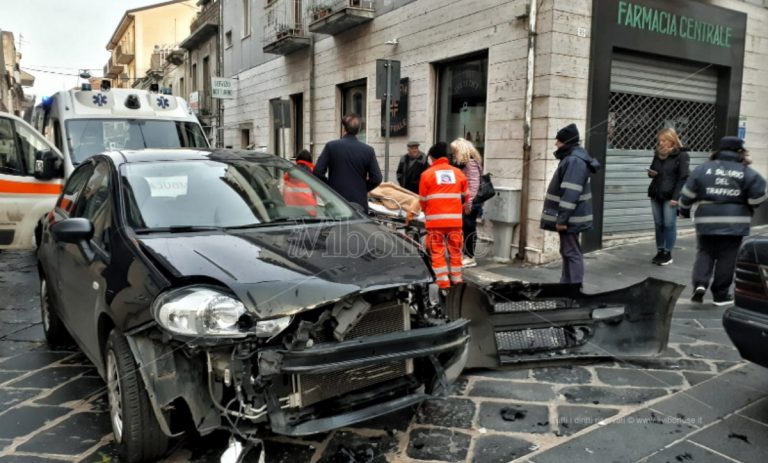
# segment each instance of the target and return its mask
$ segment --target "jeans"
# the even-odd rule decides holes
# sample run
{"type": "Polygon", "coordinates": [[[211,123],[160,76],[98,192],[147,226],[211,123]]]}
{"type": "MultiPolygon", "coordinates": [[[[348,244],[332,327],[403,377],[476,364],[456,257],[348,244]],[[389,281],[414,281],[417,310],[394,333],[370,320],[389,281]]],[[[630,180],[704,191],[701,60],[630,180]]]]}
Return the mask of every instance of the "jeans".
{"type": "Polygon", "coordinates": [[[671,251],[674,247],[676,239],[676,235],[677,207],[670,205],[670,200],[663,200],[651,199],[652,212],[655,225],[656,246],[658,250],[671,251]]]}
{"type": "Polygon", "coordinates": [[[578,233],[567,233],[559,232],[560,242],[560,253],[562,257],[563,263],[561,278],[560,283],[575,283],[582,284],[584,276],[584,267],[583,256],[578,233]]]}
{"type": "Polygon", "coordinates": [[[463,224],[462,228],[464,237],[464,254],[470,258],[474,258],[477,238],[477,218],[482,215],[482,206],[473,205],[469,214],[462,214],[463,220],[463,224]]]}
{"type": "Polygon", "coordinates": [[[728,293],[733,280],[738,251],[742,241],[743,236],[717,235],[697,235],[697,252],[693,270],[692,281],[694,288],[701,286],[707,288],[712,277],[711,291],[716,300],[724,300],[728,293]]]}

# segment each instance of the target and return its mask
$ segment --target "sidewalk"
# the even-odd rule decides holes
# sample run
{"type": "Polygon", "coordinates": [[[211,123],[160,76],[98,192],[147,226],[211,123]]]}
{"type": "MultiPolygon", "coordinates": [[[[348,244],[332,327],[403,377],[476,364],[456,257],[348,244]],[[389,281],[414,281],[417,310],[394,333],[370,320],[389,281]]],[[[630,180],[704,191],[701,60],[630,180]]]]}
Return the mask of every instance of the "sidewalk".
{"type": "MultiPolygon", "coordinates": [[[[650,261],[656,253],[655,244],[652,240],[600,250],[585,254],[585,272],[584,291],[589,293],[606,291],[625,287],[649,277],[653,277],[678,283],[687,286],[680,299],[681,304],[690,299],[690,278],[696,252],[696,235],[692,235],[679,238],[672,253],[674,262],[667,266],[657,266],[650,261]]],[[[548,264],[537,266],[526,264],[498,264],[489,259],[478,259],[479,267],[466,270],[468,278],[479,282],[503,279],[512,279],[536,282],[558,283],[560,278],[561,264],[559,260],[548,264]]],[[[768,226],[753,228],[752,234],[768,234],[768,226]]],[[[705,303],[711,302],[711,294],[706,294],[705,303]]]]}

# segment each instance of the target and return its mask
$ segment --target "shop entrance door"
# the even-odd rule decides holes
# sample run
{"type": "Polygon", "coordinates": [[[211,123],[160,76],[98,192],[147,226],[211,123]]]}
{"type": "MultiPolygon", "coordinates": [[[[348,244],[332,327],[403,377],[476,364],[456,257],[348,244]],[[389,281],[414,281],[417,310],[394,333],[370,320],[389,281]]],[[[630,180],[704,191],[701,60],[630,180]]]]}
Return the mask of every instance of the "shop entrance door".
{"type": "MultiPolygon", "coordinates": [[[[658,132],[665,127],[672,127],[677,131],[683,143],[690,151],[691,169],[705,160],[714,146],[718,79],[715,67],[707,64],[691,65],[652,60],[626,55],[616,55],[612,61],[607,133],[603,227],[603,241],[635,234],[646,234],[655,228],[647,192],[650,180],[645,170],[652,162],[658,132]]],[[[679,227],[691,226],[690,220],[680,220],[679,227]]]]}

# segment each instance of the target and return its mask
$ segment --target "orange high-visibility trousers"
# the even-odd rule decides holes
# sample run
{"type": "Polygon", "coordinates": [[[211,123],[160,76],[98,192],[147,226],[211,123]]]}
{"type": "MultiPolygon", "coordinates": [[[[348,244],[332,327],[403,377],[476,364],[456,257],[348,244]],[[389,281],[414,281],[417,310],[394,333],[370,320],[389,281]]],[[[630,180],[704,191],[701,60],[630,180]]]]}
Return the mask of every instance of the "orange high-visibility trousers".
{"type": "Polygon", "coordinates": [[[432,265],[438,287],[442,289],[447,289],[453,284],[457,284],[462,283],[462,257],[463,235],[461,228],[433,228],[427,230],[426,246],[430,253],[432,265]],[[450,267],[446,262],[445,255],[446,243],[450,259],[450,267]]]}

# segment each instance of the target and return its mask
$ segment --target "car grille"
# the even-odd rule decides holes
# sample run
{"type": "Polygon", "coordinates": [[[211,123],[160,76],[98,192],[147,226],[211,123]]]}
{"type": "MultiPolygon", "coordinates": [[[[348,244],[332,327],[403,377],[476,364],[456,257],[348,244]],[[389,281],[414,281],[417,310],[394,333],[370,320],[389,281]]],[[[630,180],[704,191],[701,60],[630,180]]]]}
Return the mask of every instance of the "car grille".
{"type": "MultiPolygon", "coordinates": [[[[413,370],[412,360],[405,360],[382,363],[340,371],[322,374],[315,374],[295,375],[293,379],[294,393],[299,395],[300,406],[305,407],[330,398],[341,396],[350,392],[364,388],[410,374],[413,370]]],[[[355,339],[361,337],[405,331],[410,329],[410,319],[407,305],[402,304],[372,306],[356,325],[347,333],[345,340],[355,339]]],[[[317,337],[316,342],[336,342],[331,335],[325,334],[317,337]]]]}
{"type": "Polygon", "coordinates": [[[554,349],[566,347],[566,337],[564,328],[551,327],[542,329],[530,329],[511,331],[496,332],[495,337],[497,349],[503,352],[516,352],[533,351],[554,349]]]}
{"type": "Polygon", "coordinates": [[[554,300],[544,300],[542,301],[512,301],[502,302],[494,304],[494,313],[530,312],[540,311],[555,310],[566,306],[563,304],[558,304],[558,301],[554,300]]]}

